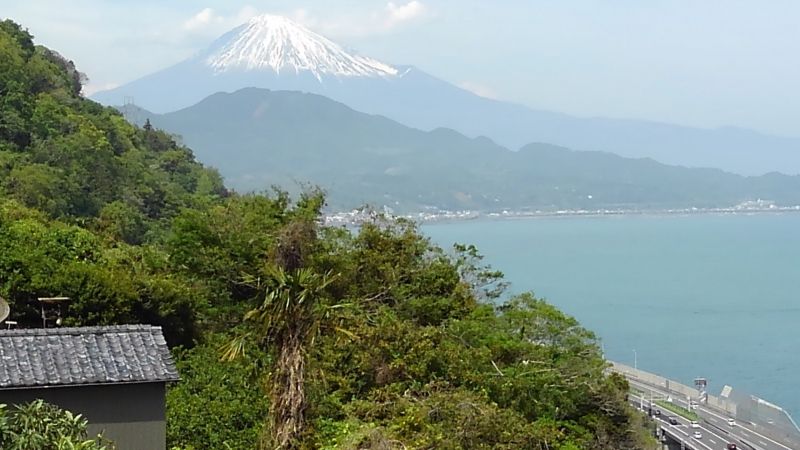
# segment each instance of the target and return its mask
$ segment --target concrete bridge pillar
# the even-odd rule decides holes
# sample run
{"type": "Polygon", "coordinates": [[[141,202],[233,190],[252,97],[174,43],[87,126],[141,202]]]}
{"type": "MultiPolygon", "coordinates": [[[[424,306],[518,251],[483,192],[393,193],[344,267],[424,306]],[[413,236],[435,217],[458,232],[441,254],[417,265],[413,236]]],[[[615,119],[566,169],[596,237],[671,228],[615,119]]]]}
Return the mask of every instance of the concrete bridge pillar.
{"type": "Polygon", "coordinates": [[[659,439],[661,443],[661,450],[689,450],[689,447],[685,445],[685,443],[676,439],[669,435],[665,435],[663,438],[659,439]]]}

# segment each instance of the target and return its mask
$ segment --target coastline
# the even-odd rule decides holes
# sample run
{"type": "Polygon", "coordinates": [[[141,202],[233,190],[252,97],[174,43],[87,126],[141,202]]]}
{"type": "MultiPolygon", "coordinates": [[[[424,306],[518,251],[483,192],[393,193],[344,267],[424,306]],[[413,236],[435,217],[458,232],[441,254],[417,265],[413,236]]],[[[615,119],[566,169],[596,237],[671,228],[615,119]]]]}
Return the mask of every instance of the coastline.
{"type": "MultiPolygon", "coordinates": [[[[499,212],[473,211],[469,210],[457,211],[450,211],[444,210],[432,212],[420,212],[406,215],[386,213],[390,217],[406,219],[422,224],[446,223],[475,220],[506,220],[572,218],[578,217],[593,218],[636,216],[679,216],[702,215],[742,215],[767,214],[800,213],[800,205],[788,206],[780,206],[767,202],[760,201],[756,202],[748,202],[734,206],[713,208],[699,208],[695,207],[668,209],[641,209],[553,210],[520,211],[506,210],[499,212]]],[[[375,211],[354,210],[347,212],[339,212],[326,215],[324,219],[326,225],[332,225],[353,226],[373,219],[379,215],[375,211]]]]}

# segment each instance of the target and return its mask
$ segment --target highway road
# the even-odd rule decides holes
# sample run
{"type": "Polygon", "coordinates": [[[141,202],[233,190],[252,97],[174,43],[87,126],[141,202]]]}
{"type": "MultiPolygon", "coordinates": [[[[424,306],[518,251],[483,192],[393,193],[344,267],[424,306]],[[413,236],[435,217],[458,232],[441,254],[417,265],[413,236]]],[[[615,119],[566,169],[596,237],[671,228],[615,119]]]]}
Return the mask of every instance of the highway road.
{"type": "MultiPolygon", "coordinates": [[[[700,423],[700,431],[703,437],[699,440],[693,440],[702,448],[709,450],[726,450],[728,443],[735,443],[739,449],[752,450],[800,450],[799,446],[790,446],[763,434],[747,423],[737,423],[732,427],[728,425],[728,417],[722,413],[699,405],[696,411],[701,418],[700,423]]],[[[688,403],[686,399],[676,398],[674,394],[648,384],[629,379],[630,386],[645,393],[644,398],[633,395],[630,396],[637,401],[649,406],[649,398],[652,394],[653,399],[664,399],[671,395],[674,404],[688,409],[688,403]]],[[[679,421],[678,430],[682,435],[691,436],[694,430],[688,427],[689,421],[653,403],[652,407],[662,411],[660,422],[665,427],[670,426],[667,417],[674,417],[679,421]],[[683,430],[684,425],[688,428],[683,430]]]]}
{"type": "Polygon", "coordinates": [[[668,431],[674,439],[685,442],[687,446],[699,450],[727,450],[728,443],[736,443],[738,448],[745,450],[750,449],[730,437],[703,422],[699,422],[699,428],[692,428],[689,420],[681,416],[664,409],[654,403],[651,405],[648,399],[631,394],[631,403],[637,406],[643,406],[645,414],[651,406],[652,409],[661,411],[661,414],[653,417],[660,427],[668,431]],[[699,439],[694,438],[694,431],[699,431],[702,437],[699,439]],[[674,418],[678,423],[674,425],[669,422],[669,418],[674,418]]]}

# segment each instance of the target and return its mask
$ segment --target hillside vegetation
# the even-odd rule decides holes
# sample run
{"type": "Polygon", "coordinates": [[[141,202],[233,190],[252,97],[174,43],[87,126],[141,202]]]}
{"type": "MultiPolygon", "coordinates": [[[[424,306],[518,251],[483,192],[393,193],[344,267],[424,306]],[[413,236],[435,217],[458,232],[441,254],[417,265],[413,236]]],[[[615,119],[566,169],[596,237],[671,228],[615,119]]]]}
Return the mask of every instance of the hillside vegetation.
{"type": "Polygon", "coordinates": [[[449,449],[633,449],[645,446],[644,428],[626,402],[627,383],[618,376],[607,376],[595,336],[572,319],[529,293],[496,304],[503,294],[502,274],[485,267],[474,247],[436,248],[410,223],[378,217],[354,231],[319,226],[324,197],[312,190],[292,200],[280,190],[268,195],[242,195],[226,190],[215,171],[198,164],[190,151],[159,130],[131,126],[116,112],[80,97],[80,75],[66,58],[32,43],[32,36],[11,21],[0,22],[0,295],[10,301],[13,318],[23,326],[37,326],[36,296],[63,295],[73,299],[65,313],[67,325],[90,325],[140,322],[161,325],[177,358],[182,380],[168,389],[168,447],[178,449],[326,448],[353,449],[426,448],[449,449]]]}
{"type": "Polygon", "coordinates": [[[298,183],[311,182],[328,190],[331,209],[348,210],[368,203],[379,207],[386,205],[401,213],[416,212],[432,208],[477,211],[587,209],[654,209],[733,206],[749,200],[767,199],[786,206],[800,205],[800,176],[773,174],[750,178],[717,170],[669,166],[650,159],[624,158],[611,153],[578,151],[542,143],[529,144],[513,152],[485,138],[472,139],[447,128],[427,132],[405,126],[384,117],[365,114],[319,95],[250,88],[228,94],[219,92],[190,107],[159,116],[131,106],[123,109],[131,120],[143,124],[146,120],[177,135],[197,152],[200,159],[217,167],[230,185],[239,190],[261,190],[276,182],[292,190],[298,183]]]}

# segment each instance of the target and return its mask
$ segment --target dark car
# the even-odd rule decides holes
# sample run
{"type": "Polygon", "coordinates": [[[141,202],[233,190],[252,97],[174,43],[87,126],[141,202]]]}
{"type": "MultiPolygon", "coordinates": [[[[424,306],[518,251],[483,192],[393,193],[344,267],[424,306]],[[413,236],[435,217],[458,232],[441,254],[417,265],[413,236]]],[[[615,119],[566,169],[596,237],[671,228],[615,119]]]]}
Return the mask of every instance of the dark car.
{"type": "Polygon", "coordinates": [[[737,450],[738,448],[736,444],[734,443],[728,443],[727,446],[727,450],[737,450]]]}
{"type": "Polygon", "coordinates": [[[674,417],[668,417],[668,420],[671,425],[677,425],[679,424],[678,420],[674,417]]]}
{"type": "Polygon", "coordinates": [[[656,416],[660,416],[661,414],[661,410],[657,409],[654,410],[654,415],[656,416]]]}

